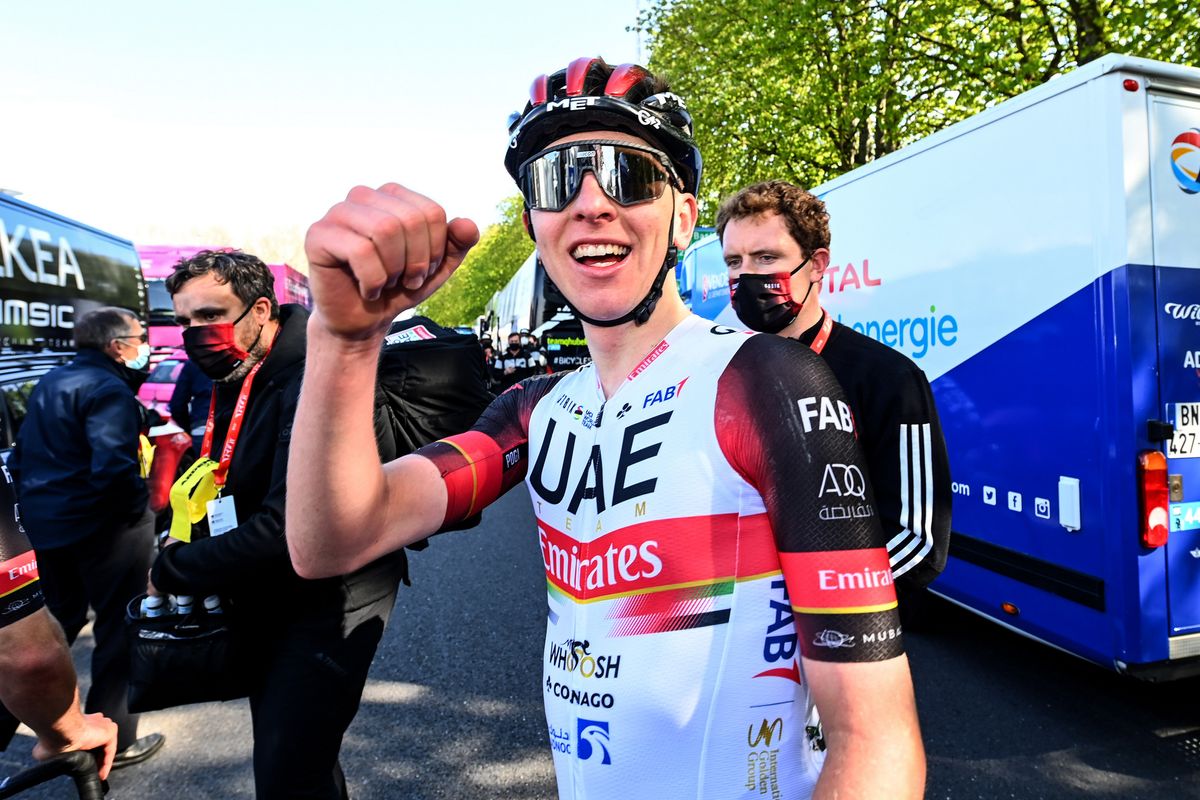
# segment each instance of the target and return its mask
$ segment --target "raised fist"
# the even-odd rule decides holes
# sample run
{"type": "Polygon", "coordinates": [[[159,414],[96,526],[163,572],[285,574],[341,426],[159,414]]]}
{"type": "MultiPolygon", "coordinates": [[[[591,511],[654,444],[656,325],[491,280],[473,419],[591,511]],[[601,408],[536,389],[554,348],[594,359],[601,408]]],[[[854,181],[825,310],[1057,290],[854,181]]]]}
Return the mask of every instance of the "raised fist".
{"type": "Polygon", "coordinates": [[[315,314],[332,334],[349,339],[365,339],[384,332],[396,315],[419,304],[445,282],[480,236],[477,226],[470,219],[457,218],[447,222],[445,210],[435,201],[392,182],[376,189],[360,186],[351,190],[345,200],[332,207],[323,218],[310,227],[304,244],[310,267],[309,275],[315,314]]]}

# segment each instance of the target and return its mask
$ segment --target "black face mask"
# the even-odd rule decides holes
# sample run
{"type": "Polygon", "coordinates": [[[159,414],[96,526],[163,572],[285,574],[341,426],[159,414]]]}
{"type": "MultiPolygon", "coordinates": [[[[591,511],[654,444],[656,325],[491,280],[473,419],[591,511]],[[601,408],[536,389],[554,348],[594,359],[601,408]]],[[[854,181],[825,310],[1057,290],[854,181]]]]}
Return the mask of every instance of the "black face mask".
{"type": "Polygon", "coordinates": [[[251,355],[236,344],[235,327],[249,312],[253,306],[252,304],[234,321],[187,327],[182,334],[184,348],[188,356],[204,374],[213,380],[220,381],[226,378],[244,362],[251,355]]]}
{"type": "Polygon", "coordinates": [[[798,267],[789,272],[761,274],[744,273],[730,280],[731,301],[738,318],[753,331],[775,334],[783,330],[798,317],[815,283],[811,281],[805,294],[798,303],[792,299],[790,278],[806,266],[812,256],[808,256],[798,267]]]}

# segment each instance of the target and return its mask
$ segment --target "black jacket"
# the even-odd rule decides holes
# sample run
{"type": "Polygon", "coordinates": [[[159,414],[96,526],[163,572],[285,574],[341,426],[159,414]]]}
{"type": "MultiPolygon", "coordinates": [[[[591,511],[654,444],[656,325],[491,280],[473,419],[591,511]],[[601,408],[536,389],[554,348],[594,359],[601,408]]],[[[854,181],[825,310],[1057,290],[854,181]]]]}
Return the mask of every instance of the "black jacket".
{"type": "Polygon", "coordinates": [[[30,398],[28,409],[8,464],[16,482],[23,522],[34,546],[39,550],[63,547],[139,519],[146,507],[149,495],[138,462],[138,437],[145,414],[135,395],[138,374],[98,350],[84,349],[70,362],[42,376],[30,398]]]}
{"type": "MultiPolygon", "coordinates": [[[[893,571],[900,589],[920,589],[932,581],[946,566],[951,528],[951,480],[946,448],[931,388],[923,371],[904,354],[836,322],[821,354],[844,390],[852,410],[886,538],[893,571]]],[[[799,336],[800,343],[810,345],[820,327],[819,323],[799,336]]]]}
{"type": "Polygon", "coordinates": [[[191,360],[184,362],[178,374],[173,392],[169,402],[169,411],[173,422],[189,434],[197,435],[196,430],[201,432],[206,423],[213,383],[191,360]]]}
{"type": "MultiPolygon", "coordinates": [[[[304,366],[308,312],[298,305],[283,305],[280,312],[281,331],[254,380],[244,423],[229,470],[224,495],[234,497],[239,527],[217,537],[193,539],[192,543],[167,547],[156,560],[150,576],[161,591],[199,596],[217,593],[232,599],[236,606],[247,611],[289,615],[334,614],[366,604],[394,590],[405,569],[404,553],[391,554],[347,577],[304,581],[292,569],[284,534],[286,484],[288,451],[304,366]]],[[[220,454],[241,384],[217,383],[212,456],[220,454]]]]}
{"type": "Polygon", "coordinates": [[[385,462],[412,452],[438,439],[470,429],[495,397],[488,390],[488,377],[478,340],[473,334],[464,334],[441,326],[426,317],[415,316],[391,326],[381,351],[375,397],[375,424],[378,447],[385,462]]]}

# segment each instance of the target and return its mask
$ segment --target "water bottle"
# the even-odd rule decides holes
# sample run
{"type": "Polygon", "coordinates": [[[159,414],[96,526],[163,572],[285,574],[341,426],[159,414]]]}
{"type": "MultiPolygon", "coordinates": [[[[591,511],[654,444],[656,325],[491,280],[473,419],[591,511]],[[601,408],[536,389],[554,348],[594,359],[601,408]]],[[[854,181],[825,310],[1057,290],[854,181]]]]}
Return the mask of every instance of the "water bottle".
{"type": "Polygon", "coordinates": [[[203,603],[206,613],[211,614],[223,614],[219,596],[215,595],[211,595],[206,597],[205,596],[203,603]]]}
{"type": "Polygon", "coordinates": [[[156,595],[149,595],[142,599],[140,610],[142,618],[153,618],[162,616],[166,611],[166,605],[164,597],[156,595]]]}
{"type": "Polygon", "coordinates": [[[193,600],[192,596],[184,595],[175,595],[176,605],[176,614],[183,616],[191,614],[193,610],[193,600]]]}

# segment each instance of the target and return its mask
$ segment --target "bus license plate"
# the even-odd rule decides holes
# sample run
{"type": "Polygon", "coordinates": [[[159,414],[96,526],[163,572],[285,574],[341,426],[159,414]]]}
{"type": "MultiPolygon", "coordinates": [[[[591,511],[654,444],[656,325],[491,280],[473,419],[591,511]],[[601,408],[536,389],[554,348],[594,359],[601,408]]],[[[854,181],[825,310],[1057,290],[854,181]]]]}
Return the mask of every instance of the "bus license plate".
{"type": "Polygon", "coordinates": [[[1200,458],[1200,403],[1176,403],[1175,408],[1174,433],[1168,448],[1168,458],[1200,458]]]}

